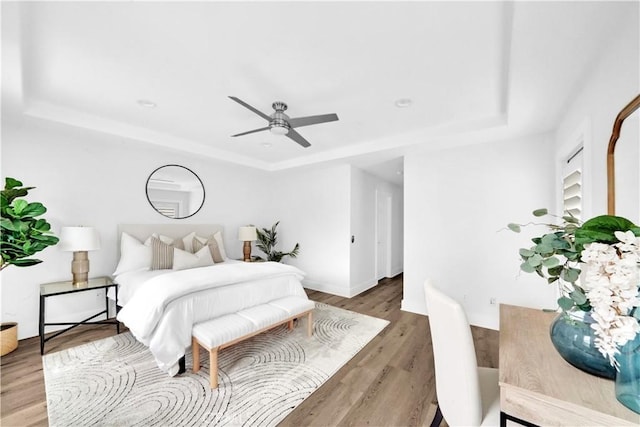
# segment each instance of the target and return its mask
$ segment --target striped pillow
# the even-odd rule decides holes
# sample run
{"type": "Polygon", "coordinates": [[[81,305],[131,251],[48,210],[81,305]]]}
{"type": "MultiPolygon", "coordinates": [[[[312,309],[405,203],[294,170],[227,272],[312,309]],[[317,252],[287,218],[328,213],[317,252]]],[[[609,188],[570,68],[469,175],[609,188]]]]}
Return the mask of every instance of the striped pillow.
{"type": "Polygon", "coordinates": [[[174,251],[174,247],[166,243],[155,237],[151,237],[151,241],[150,243],[152,250],[152,257],[151,270],[170,269],[173,267],[174,251]]]}
{"type": "Polygon", "coordinates": [[[216,239],[213,236],[206,240],[203,238],[195,236],[192,242],[192,246],[194,253],[199,251],[201,249],[206,245],[209,247],[213,261],[216,263],[224,262],[224,260],[219,249],[216,239]]]}

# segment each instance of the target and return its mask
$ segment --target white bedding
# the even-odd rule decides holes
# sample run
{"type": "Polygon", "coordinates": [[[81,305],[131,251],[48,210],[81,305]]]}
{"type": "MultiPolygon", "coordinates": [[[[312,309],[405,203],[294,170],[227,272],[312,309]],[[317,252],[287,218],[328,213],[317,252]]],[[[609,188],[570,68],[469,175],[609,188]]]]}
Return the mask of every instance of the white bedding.
{"type": "Polygon", "coordinates": [[[127,283],[119,292],[123,294],[121,301],[125,302],[117,318],[126,325],[138,340],[149,347],[159,367],[171,375],[177,374],[179,360],[191,344],[191,332],[193,324],[287,296],[301,296],[307,298],[301,283],[304,273],[293,266],[271,262],[260,263],[226,262],[212,266],[178,271],[162,270],[138,272],[125,278],[120,276],[116,279],[127,283]]]}

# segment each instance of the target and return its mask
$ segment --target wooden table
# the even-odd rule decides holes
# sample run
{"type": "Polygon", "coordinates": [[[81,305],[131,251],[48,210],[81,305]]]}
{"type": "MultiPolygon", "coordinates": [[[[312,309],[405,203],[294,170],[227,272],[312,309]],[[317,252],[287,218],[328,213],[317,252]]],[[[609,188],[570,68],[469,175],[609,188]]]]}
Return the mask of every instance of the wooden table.
{"type": "Polygon", "coordinates": [[[570,365],[558,354],[550,340],[549,331],[550,325],[556,314],[529,308],[500,304],[500,317],[499,380],[502,411],[511,416],[539,425],[553,425],[576,426],[584,425],[611,426],[640,425],[640,416],[627,408],[615,399],[614,381],[600,378],[586,373],[570,365]]]}

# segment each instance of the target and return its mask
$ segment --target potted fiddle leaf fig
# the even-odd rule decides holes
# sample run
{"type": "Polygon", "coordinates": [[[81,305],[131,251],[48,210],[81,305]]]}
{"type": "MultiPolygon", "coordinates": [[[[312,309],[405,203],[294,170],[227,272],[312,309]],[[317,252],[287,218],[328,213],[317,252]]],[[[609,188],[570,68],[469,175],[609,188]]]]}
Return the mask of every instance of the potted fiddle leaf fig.
{"type": "Polygon", "coordinates": [[[50,232],[51,226],[44,218],[37,218],[48,211],[43,204],[38,202],[27,202],[24,198],[33,187],[23,187],[22,182],[7,176],[4,189],[0,193],[1,202],[0,206],[1,248],[0,271],[11,265],[19,267],[26,267],[42,263],[39,259],[29,258],[34,254],[43,250],[49,246],[57,244],[59,239],[50,232]]]}
{"type": "Polygon", "coordinates": [[[277,241],[277,233],[276,229],[279,223],[279,220],[270,229],[264,228],[260,229],[256,229],[258,239],[257,248],[266,254],[267,258],[267,261],[281,262],[282,258],[286,256],[290,256],[293,258],[297,257],[299,250],[299,243],[296,243],[295,247],[289,252],[282,252],[276,249],[277,241]]]}
{"type": "MultiPolygon", "coordinates": [[[[40,202],[27,202],[24,198],[33,187],[23,187],[23,183],[13,178],[6,177],[4,189],[0,191],[0,223],[1,235],[0,250],[1,254],[0,271],[11,265],[18,267],[26,267],[38,264],[43,261],[30,257],[34,254],[43,250],[47,247],[57,244],[59,239],[50,232],[50,224],[43,218],[38,218],[46,212],[46,208],[40,202]]],[[[17,348],[17,322],[12,322],[0,323],[0,356],[4,356],[17,348]]]]}

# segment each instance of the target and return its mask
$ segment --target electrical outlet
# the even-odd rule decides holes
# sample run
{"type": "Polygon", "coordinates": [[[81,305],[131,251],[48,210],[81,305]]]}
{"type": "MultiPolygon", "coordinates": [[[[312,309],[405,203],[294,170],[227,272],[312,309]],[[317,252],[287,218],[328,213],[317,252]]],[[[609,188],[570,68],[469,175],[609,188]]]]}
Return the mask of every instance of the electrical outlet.
{"type": "Polygon", "coordinates": [[[495,297],[491,297],[490,300],[490,305],[496,305],[497,301],[495,297]]]}

